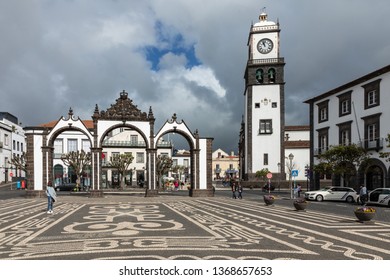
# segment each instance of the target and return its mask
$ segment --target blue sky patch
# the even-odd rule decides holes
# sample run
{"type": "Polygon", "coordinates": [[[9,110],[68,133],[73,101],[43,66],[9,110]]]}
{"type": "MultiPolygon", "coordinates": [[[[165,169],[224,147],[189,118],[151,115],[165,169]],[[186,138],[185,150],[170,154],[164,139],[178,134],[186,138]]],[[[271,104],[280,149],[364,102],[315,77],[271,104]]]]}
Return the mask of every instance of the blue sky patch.
{"type": "Polygon", "coordinates": [[[156,25],[156,32],[158,37],[159,47],[153,46],[147,46],[145,49],[146,59],[152,63],[152,70],[156,71],[159,70],[159,63],[161,58],[168,53],[172,53],[176,55],[184,55],[187,59],[187,63],[186,68],[191,68],[195,66],[202,64],[197,58],[195,54],[195,50],[194,45],[189,46],[185,44],[184,39],[182,35],[177,33],[172,35],[166,32],[162,23],[158,22],[156,25]]]}

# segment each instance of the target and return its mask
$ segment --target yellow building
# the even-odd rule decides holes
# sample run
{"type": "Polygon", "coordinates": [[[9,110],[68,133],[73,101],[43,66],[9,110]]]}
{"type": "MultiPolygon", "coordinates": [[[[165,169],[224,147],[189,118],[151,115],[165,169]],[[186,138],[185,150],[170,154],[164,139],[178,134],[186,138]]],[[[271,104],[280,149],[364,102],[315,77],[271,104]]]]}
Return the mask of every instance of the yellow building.
{"type": "Polygon", "coordinates": [[[212,153],[212,172],[213,180],[221,180],[227,178],[227,177],[232,178],[238,178],[239,172],[239,159],[238,155],[235,155],[233,151],[229,154],[222,150],[222,149],[218,149],[212,153]]]}

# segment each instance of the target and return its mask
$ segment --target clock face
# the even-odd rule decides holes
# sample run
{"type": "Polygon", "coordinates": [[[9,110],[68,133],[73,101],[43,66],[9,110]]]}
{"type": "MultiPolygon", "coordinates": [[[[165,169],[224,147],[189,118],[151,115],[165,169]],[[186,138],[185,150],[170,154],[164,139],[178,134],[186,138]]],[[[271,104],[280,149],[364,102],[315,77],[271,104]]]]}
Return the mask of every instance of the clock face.
{"type": "Polygon", "coordinates": [[[269,53],[273,48],[273,43],[270,39],[266,38],[261,40],[260,40],[257,45],[257,48],[260,53],[265,54],[269,53]]]}

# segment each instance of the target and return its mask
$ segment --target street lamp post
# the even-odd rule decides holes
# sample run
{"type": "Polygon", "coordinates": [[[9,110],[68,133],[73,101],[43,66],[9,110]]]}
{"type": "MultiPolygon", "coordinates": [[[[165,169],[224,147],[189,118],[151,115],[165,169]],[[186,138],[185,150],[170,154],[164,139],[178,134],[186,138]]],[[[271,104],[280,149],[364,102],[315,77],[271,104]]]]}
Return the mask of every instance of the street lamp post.
{"type": "Polygon", "coordinates": [[[309,182],[310,170],[310,166],[308,165],[306,165],[305,168],[306,177],[307,181],[307,191],[309,191],[309,182]]]}
{"type": "Polygon", "coordinates": [[[292,177],[292,162],[294,158],[294,156],[291,152],[288,157],[288,158],[290,162],[289,169],[288,167],[289,171],[289,176],[290,192],[290,199],[294,198],[293,197],[293,196],[292,179],[291,181],[292,177]]]}
{"type": "Polygon", "coordinates": [[[280,193],[280,185],[281,173],[280,175],[281,169],[281,164],[279,161],[277,165],[278,167],[278,190],[280,193]]]}

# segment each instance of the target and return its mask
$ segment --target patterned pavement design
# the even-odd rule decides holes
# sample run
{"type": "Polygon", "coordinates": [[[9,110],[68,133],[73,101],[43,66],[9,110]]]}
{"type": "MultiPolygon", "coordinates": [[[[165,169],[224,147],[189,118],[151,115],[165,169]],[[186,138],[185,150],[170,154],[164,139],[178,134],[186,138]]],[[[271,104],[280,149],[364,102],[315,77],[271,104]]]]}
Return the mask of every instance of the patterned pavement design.
{"type": "Polygon", "coordinates": [[[359,259],[375,260],[390,259],[390,224],[377,222],[364,224],[356,222],[353,217],[338,216],[312,211],[297,211],[292,208],[274,205],[266,207],[262,202],[250,200],[233,200],[229,198],[219,198],[159,197],[153,198],[117,196],[93,199],[80,197],[62,197],[55,203],[54,214],[46,214],[46,199],[13,199],[1,201],[0,220],[0,259],[74,259],[149,259],[180,259],[184,260],[203,259],[252,259],[354,260],[359,259]]]}

